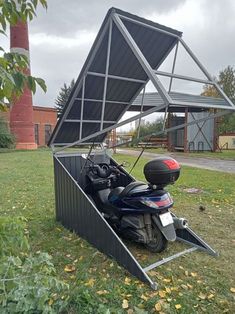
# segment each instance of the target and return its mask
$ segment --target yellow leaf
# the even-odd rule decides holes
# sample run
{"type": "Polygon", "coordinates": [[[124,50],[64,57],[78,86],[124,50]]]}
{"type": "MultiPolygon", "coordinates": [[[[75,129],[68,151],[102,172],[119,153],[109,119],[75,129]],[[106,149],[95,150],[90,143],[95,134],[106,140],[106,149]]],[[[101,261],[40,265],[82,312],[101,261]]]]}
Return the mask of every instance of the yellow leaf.
{"type": "Polygon", "coordinates": [[[162,280],[164,281],[162,282],[169,283],[171,282],[171,279],[166,278],[162,280]]]}
{"type": "Polygon", "coordinates": [[[53,303],[55,301],[53,299],[49,299],[48,303],[50,307],[53,303]]]}
{"type": "Polygon", "coordinates": [[[126,277],[124,281],[126,285],[130,285],[131,279],[127,277],[126,277]]]}
{"type": "Polygon", "coordinates": [[[235,293],[235,288],[231,287],[230,290],[232,293],[235,293]]]}
{"type": "Polygon", "coordinates": [[[122,307],[123,309],[127,309],[129,307],[128,302],[128,300],[124,299],[122,303],[122,307]]]}
{"type": "Polygon", "coordinates": [[[194,277],[198,276],[197,275],[197,273],[191,272],[191,276],[194,277]]]}
{"type": "Polygon", "coordinates": [[[175,307],[178,311],[179,308],[180,310],[182,306],[180,304],[176,304],[175,307]]]}
{"type": "Polygon", "coordinates": [[[110,293],[106,290],[100,290],[96,292],[98,295],[104,295],[110,293]]]}
{"type": "Polygon", "coordinates": [[[214,294],[210,294],[207,296],[207,300],[208,298],[209,300],[213,298],[214,298],[214,294]]]}
{"type": "Polygon", "coordinates": [[[184,290],[188,290],[188,286],[183,284],[181,286],[184,290]]]}
{"type": "Polygon", "coordinates": [[[82,261],[84,257],[82,256],[80,256],[79,259],[79,261],[82,261]]]}
{"type": "Polygon", "coordinates": [[[165,289],[168,294],[172,293],[171,292],[171,289],[168,287],[165,288],[165,289]]]}
{"type": "Polygon", "coordinates": [[[142,299],[146,301],[149,299],[148,297],[143,294],[141,295],[141,299],[142,299]]]}
{"type": "Polygon", "coordinates": [[[88,280],[89,281],[85,283],[85,286],[93,287],[95,282],[95,279],[92,278],[88,280]]]}
{"type": "Polygon", "coordinates": [[[193,288],[193,286],[187,283],[188,288],[191,289],[193,288]]]}
{"type": "Polygon", "coordinates": [[[71,272],[75,271],[75,266],[70,264],[69,264],[65,266],[64,271],[67,272],[71,272]]]}
{"type": "Polygon", "coordinates": [[[160,312],[162,308],[161,303],[159,302],[155,304],[155,310],[158,312],[160,312]]]}
{"type": "Polygon", "coordinates": [[[186,269],[185,274],[187,277],[189,274],[189,273],[186,269]]]}
{"type": "Polygon", "coordinates": [[[165,298],[166,296],[166,292],[162,290],[159,291],[159,295],[161,298],[165,298]]]}
{"type": "Polygon", "coordinates": [[[202,293],[200,293],[199,296],[200,299],[205,300],[206,299],[206,295],[202,293]]]}

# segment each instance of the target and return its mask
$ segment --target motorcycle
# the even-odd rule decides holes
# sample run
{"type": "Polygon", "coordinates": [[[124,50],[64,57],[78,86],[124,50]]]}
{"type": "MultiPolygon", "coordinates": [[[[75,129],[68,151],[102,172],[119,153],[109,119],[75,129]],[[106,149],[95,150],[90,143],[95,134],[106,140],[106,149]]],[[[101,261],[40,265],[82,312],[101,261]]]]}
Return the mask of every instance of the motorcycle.
{"type": "Polygon", "coordinates": [[[138,243],[142,243],[150,252],[159,253],[166,249],[168,241],[176,241],[176,230],[179,229],[187,228],[187,221],[183,218],[176,218],[170,211],[173,205],[173,201],[169,193],[164,189],[167,185],[172,184],[179,178],[180,172],[180,166],[177,161],[169,157],[160,157],[150,161],[144,166],[144,173],[147,183],[135,181],[125,186],[119,186],[120,177],[126,175],[122,165],[113,165],[106,163],[95,163],[91,160],[86,173],[87,183],[87,187],[86,192],[88,193],[91,200],[117,234],[123,237],[138,243]]]}

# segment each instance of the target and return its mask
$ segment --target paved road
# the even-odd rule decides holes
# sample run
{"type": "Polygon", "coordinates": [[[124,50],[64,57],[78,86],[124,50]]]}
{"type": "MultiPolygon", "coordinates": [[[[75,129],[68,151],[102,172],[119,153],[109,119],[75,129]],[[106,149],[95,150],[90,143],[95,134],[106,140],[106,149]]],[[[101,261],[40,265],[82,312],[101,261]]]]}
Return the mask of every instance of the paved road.
{"type": "MultiPolygon", "coordinates": [[[[179,163],[183,165],[195,167],[200,168],[217,171],[229,173],[234,173],[235,175],[235,161],[229,160],[224,160],[208,158],[199,158],[191,157],[179,156],[179,154],[175,155],[172,153],[168,153],[164,155],[166,155],[170,156],[176,159],[179,163]]],[[[124,149],[118,149],[117,152],[123,154],[131,155],[134,156],[138,156],[140,152],[139,151],[124,149]]],[[[152,159],[162,155],[153,153],[147,152],[143,152],[143,156],[152,159]]]]}

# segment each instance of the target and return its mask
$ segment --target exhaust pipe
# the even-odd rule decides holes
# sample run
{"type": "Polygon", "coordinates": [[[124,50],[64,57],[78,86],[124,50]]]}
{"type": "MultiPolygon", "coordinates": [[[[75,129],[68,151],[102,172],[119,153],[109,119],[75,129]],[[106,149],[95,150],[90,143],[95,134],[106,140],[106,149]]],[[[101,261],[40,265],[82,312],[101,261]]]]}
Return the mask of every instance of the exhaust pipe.
{"type": "Polygon", "coordinates": [[[184,229],[188,227],[188,221],[184,218],[179,218],[173,217],[173,220],[175,229],[184,229]]]}

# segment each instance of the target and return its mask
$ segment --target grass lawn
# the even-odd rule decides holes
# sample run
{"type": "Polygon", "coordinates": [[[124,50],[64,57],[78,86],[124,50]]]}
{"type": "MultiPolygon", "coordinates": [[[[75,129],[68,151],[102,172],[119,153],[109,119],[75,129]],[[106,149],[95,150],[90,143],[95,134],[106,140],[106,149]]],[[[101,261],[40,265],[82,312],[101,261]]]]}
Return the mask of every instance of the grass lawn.
{"type": "MultiPolygon", "coordinates": [[[[58,273],[58,277],[64,279],[70,286],[70,302],[67,313],[135,313],[139,314],[160,312],[165,313],[235,313],[235,303],[234,294],[230,289],[235,287],[235,229],[235,175],[227,174],[187,167],[182,168],[181,177],[174,186],[168,187],[175,201],[175,213],[188,219],[192,228],[216,250],[220,253],[220,257],[214,258],[201,252],[195,252],[182,258],[177,259],[150,272],[151,277],[158,282],[160,290],[154,291],[134,278],[114,261],[105,256],[76,235],[69,232],[55,221],[54,208],[54,193],[52,157],[49,150],[9,152],[0,153],[0,215],[21,216],[27,217],[28,222],[29,236],[33,251],[45,251],[51,254],[58,273]],[[202,189],[201,194],[188,194],[183,189],[192,187],[202,189]],[[67,273],[64,269],[67,264],[74,266],[75,272],[67,273]],[[203,213],[198,210],[199,205],[204,205],[206,209],[203,213]],[[128,304],[128,308],[123,309],[122,305],[128,304]]],[[[182,244],[176,243],[169,246],[166,252],[162,254],[151,254],[141,247],[132,244],[130,248],[143,264],[149,263],[183,248],[182,244]]],[[[142,159],[132,174],[139,180],[143,180],[142,169],[147,160],[142,159]]],[[[134,157],[115,155],[118,161],[128,161],[133,164],[134,157]]]]}
{"type": "MultiPolygon", "coordinates": [[[[193,153],[173,152],[173,154],[177,156],[177,155],[185,157],[198,157],[203,158],[201,157],[207,158],[231,160],[235,160],[235,150],[223,150],[220,152],[204,152],[196,153],[198,152],[193,153]]],[[[166,149],[158,148],[146,148],[145,151],[148,152],[159,154],[164,154],[169,153],[166,149]]],[[[141,150],[141,148],[127,148],[130,149],[137,150],[141,150]]]]}

